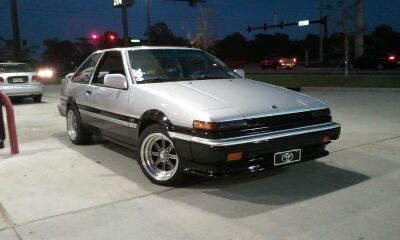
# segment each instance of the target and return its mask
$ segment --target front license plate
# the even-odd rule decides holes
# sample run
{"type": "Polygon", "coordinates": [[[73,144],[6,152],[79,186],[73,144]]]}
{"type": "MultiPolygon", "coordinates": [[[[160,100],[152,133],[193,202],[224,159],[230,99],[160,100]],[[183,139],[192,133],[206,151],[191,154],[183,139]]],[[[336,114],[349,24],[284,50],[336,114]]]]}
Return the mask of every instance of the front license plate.
{"type": "Polygon", "coordinates": [[[301,149],[294,149],[296,150],[292,150],[283,152],[279,152],[274,154],[274,165],[277,166],[291,163],[300,161],[301,159],[301,149]]]}
{"type": "Polygon", "coordinates": [[[23,83],[24,81],[24,79],[22,78],[13,78],[13,83],[23,83]]]}

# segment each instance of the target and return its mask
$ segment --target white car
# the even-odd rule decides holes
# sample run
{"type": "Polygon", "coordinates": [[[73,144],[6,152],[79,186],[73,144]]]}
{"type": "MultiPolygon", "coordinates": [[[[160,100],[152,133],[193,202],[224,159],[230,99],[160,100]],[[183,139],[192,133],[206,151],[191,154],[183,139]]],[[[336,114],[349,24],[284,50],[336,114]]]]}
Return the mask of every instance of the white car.
{"type": "Polygon", "coordinates": [[[13,97],[32,97],[35,102],[41,102],[42,97],[43,93],[43,85],[40,81],[39,77],[30,66],[24,63],[0,63],[0,91],[4,91],[8,96],[13,97]]]}
{"type": "Polygon", "coordinates": [[[240,172],[253,172],[319,158],[327,155],[326,145],[340,136],[340,124],[333,122],[329,107],[324,103],[311,97],[282,88],[244,78],[244,72],[230,69],[212,55],[198,49],[171,47],[138,47],[101,50],[94,53],[80,66],[70,81],[62,85],[59,107],[60,111],[67,119],[67,131],[73,144],[88,144],[94,134],[126,147],[137,149],[140,157],[139,163],[144,173],[152,182],[162,185],[175,185],[184,182],[185,174],[197,174],[213,177],[233,174],[240,172]]]}

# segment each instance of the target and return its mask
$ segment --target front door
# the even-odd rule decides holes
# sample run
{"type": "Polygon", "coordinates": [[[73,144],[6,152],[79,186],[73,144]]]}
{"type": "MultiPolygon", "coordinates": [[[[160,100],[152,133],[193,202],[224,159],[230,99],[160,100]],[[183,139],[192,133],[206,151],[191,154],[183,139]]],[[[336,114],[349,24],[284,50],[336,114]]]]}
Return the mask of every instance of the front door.
{"type": "Polygon", "coordinates": [[[109,51],[104,54],[95,71],[87,92],[88,96],[88,101],[87,108],[83,110],[90,116],[87,122],[90,125],[98,129],[102,135],[117,141],[129,144],[134,144],[135,129],[134,118],[130,115],[129,96],[131,85],[127,82],[127,89],[119,89],[108,87],[104,85],[104,77],[108,74],[121,74],[127,77],[127,70],[124,66],[122,55],[120,51],[109,51]]]}

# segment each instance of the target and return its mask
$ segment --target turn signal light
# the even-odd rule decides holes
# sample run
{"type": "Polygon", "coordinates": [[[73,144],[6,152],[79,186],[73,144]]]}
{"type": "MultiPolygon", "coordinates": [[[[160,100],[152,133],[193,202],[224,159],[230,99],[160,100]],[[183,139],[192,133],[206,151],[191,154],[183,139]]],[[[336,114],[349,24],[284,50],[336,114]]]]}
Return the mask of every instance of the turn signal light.
{"type": "Polygon", "coordinates": [[[227,161],[234,161],[241,160],[243,157],[243,152],[239,152],[235,153],[231,153],[227,155],[227,161]]]}
{"type": "Polygon", "coordinates": [[[0,82],[4,82],[4,78],[0,77],[0,82]]]}
{"type": "Polygon", "coordinates": [[[196,120],[194,120],[193,123],[193,128],[197,130],[203,130],[210,131],[217,130],[217,124],[213,122],[208,122],[196,120]]]}

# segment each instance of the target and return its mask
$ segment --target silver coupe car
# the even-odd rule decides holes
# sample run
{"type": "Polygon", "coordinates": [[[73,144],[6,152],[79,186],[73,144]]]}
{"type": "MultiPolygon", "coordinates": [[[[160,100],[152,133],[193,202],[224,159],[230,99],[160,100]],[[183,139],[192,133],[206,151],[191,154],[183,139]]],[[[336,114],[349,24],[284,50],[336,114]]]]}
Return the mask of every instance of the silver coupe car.
{"type": "Polygon", "coordinates": [[[43,93],[43,85],[40,81],[39,77],[35,71],[28,65],[24,63],[0,63],[0,90],[4,91],[8,96],[13,97],[32,97],[35,102],[41,102],[42,97],[43,93]]]}
{"type": "Polygon", "coordinates": [[[72,78],[62,86],[59,106],[60,112],[66,117],[68,135],[74,144],[88,144],[94,134],[124,146],[136,149],[140,158],[138,162],[144,173],[152,182],[163,185],[175,185],[183,182],[187,173],[209,176],[218,176],[244,172],[253,172],[284,165],[316,159],[327,155],[325,148],[332,140],[338,139],[340,132],[340,125],[332,121],[330,110],[326,104],[314,98],[276,86],[244,78],[244,72],[231,70],[215,57],[199,49],[170,47],[136,47],[101,50],[94,53],[81,65],[72,78]]]}

